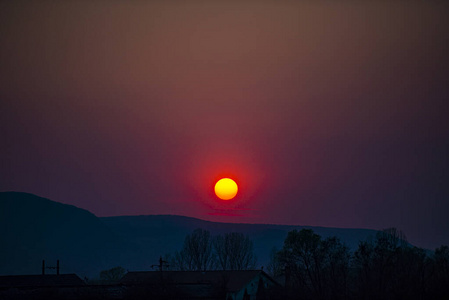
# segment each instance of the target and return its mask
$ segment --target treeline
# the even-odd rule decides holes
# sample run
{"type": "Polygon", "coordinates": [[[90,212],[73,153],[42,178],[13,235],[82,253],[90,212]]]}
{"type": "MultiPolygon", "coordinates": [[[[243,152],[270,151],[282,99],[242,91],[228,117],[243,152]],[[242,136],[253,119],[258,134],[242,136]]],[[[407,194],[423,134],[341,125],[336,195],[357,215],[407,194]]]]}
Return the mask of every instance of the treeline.
{"type": "Polygon", "coordinates": [[[358,248],[353,254],[336,236],[324,239],[309,229],[304,229],[298,232],[296,230],[289,232],[283,247],[280,251],[272,251],[268,270],[274,278],[284,277],[285,281],[285,287],[282,297],[288,299],[407,299],[449,299],[449,250],[447,246],[443,246],[435,250],[433,254],[427,255],[425,250],[409,245],[401,232],[395,229],[390,229],[378,232],[372,241],[361,241],[358,248]]]}
{"type": "MultiPolygon", "coordinates": [[[[274,299],[317,299],[321,300],[358,299],[374,300],[387,299],[449,299],[449,246],[442,246],[431,252],[410,245],[402,232],[393,228],[378,232],[371,240],[361,241],[357,249],[353,252],[336,237],[323,238],[309,229],[289,231],[281,250],[272,249],[266,271],[285,287],[276,291],[274,299]]],[[[197,229],[186,236],[182,249],[165,257],[170,270],[237,270],[254,269],[257,261],[251,239],[241,233],[229,233],[222,235],[212,236],[208,230],[197,229]]]]}
{"type": "Polygon", "coordinates": [[[241,270],[254,269],[256,265],[257,259],[254,253],[253,244],[249,237],[235,232],[222,235],[212,236],[209,231],[201,229],[196,229],[190,234],[186,236],[182,249],[171,255],[165,255],[165,261],[169,264],[168,269],[172,270],[193,271],[218,270],[241,270]]]}

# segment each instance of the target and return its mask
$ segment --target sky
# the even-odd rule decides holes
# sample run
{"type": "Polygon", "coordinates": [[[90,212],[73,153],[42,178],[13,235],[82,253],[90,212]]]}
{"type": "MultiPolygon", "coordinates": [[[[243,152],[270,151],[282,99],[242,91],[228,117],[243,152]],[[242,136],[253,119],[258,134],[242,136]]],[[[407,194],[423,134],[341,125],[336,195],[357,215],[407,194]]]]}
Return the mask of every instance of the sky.
{"type": "Polygon", "coordinates": [[[0,191],[23,191],[86,209],[99,216],[175,214],[222,222],[262,223],[381,229],[395,227],[403,231],[412,244],[432,249],[449,242],[449,65],[447,61],[449,50],[449,4],[441,1],[114,1],[0,1],[0,191]],[[231,177],[239,184],[239,193],[232,201],[221,201],[213,193],[214,182],[222,177],[231,177]]]}

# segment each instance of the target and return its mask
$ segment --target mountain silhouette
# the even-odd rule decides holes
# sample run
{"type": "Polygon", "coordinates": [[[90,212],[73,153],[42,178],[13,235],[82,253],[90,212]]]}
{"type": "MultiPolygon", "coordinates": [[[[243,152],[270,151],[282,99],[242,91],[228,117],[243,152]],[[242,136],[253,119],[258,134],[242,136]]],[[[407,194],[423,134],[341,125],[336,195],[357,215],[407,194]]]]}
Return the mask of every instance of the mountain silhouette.
{"type": "MultiPolygon", "coordinates": [[[[42,260],[45,259],[48,266],[55,266],[58,259],[61,263],[61,273],[90,274],[89,270],[96,272],[109,265],[110,261],[114,259],[123,246],[118,236],[114,233],[99,219],[94,215],[86,210],[53,201],[30,194],[14,192],[2,192],[0,196],[0,274],[4,275],[29,274],[40,274],[42,270],[42,260]]],[[[47,270],[50,275],[55,270],[47,270]]]]}
{"type": "MultiPolygon", "coordinates": [[[[53,201],[27,193],[11,192],[1,192],[0,197],[0,275],[41,274],[42,259],[46,260],[47,265],[56,265],[56,259],[60,259],[61,273],[76,273],[81,276],[98,277],[99,271],[117,266],[121,266],[130,271],[150,270],[152,265],[156,264],[159,257],[181,249],[185,236],[197,228],[209,230],[212,235],[234,232],[240,232],[248,235],[254,243],[254,249],[258,260],[257,267],[266,266],[269,261],[269,253],[273,247],[280,249],[289,230],[309,228],[324,238],[337,235],[352,251],[356,249],[360,241],[375,235],[376,231],[367,229],[352,229],[300,226],[261,224],[222,223],[206,221],[190,217],[170,215],[123,216],[99,218],[86,210],[53,201]]],[[[55,272],[49,269],[48,273],[55,272]]]]}

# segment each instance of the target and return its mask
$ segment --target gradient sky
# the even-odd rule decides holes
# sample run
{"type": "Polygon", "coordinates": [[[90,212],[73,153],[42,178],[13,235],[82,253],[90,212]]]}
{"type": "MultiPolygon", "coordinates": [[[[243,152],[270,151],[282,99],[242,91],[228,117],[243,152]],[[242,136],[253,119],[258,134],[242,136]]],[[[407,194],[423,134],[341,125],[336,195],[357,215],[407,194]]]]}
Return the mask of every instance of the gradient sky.
{"type": "Polygon", "coordinates": [[[374,228],[398,227],[415,245],[432,248],[449,243],[449,65],[447,61],[449,50],[449,5],[443,1],[110,1],[0,1],[0,191],[24,191],[87,209],[99,216],[151,214],[180,214],[213,221],[374,228]],[[237,179],[240,192],[235,200],[227,202],[217,200],[213,193],[214,180],[224,175],[237,179]]]}

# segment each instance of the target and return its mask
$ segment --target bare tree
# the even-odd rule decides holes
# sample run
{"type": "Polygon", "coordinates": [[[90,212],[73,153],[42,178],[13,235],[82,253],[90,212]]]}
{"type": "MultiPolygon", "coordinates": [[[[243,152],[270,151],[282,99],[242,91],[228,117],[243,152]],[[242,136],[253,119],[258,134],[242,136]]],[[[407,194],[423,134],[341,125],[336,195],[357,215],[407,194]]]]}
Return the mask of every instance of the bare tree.
{"type": "Polygon", "coordinates": [[[267,266],[267,270],[270,275],[275,278],[282,275],[284,271],[283,270],[283,265],[281,261],[279,256],[279,252],[277,248],[273,247],[270,252],[270,260],[267,266]]]}
{"type": "Polygon", "coordinates": [[[349,266],[350,264],[351,254],[348,247],[341,242],[337,237],[329,237],[321,242],[321,248],[324,255],[324,259],[325,283],[327,292],[332,299],[346,299],[348,292],[349,266]]]}
{"type": "Polygon", "coordinates": [[[219,269],[226,270],[229,268],[229,256],[230,251],[228,243],[225,236],[221,235],[219,235],[214,237],[213,241],[213,245],[216,256],[217,262],[217,266],[219,269]]]}
{"type": "Polygon", "coordinates": [[[221,235],[215,237],[213,243],[214,248],[216,255],[219,268],[223,270],[245,270],[254,268],[256,263],[256,257],[254,253],[253,244],[249,237],[239,233],[228,233],[223,236],[221,235]]]}
{"type": "Polygon", "coordinates": [[[172,260],[173,268],[180,270],[195,270],[202,271],[210,269],[213,267],[214,262],[212,250],[212,241],[211,236],[209,231],[201,229],[196,229],[190,234],[186,236],[182,250],[179,252],[175,252],[174,256],[172,260]]]}
{"type": "Polygon", "coordinates": [[[220,235],[216,236],[212,239],[209,231],[201,229],[197,229],[191,234],[187,235],[182,249],[174,253],[170,260],[171,269],[178,270],[201,270],[201,271],[219,268],[223,270],[245,270],[254,268],[256,263],[256,257],[254,253],[253,244],[249,237],[239,233],[228,233],[224,235],[220,235]]]}
{"type": "MultiPolygon", "coordinates": [[[[404,233],[394,228],[390,228],[378,232],[373,241],[367,241],[361,242],[353,257],[353,267],[356,273],[355,281],[359,298],[386,299],[426,299],[426,285],[429,272],[425,251],[408,244],[404,233]]],[[[429,298],[435,299],[438,297],[430,297],[429,298]]]]}
{"type": "Polygon", "coordinates": [[[308,294],[313,298],[319,299],[323,298],[323,275],[325,264],[325,254],[323,250],[321,237],[309,229],[303,229],[300,231],[294,230],[289,232],[285,240],[283,249],[280,253],[281,260],[287,269],[291,270],[292,280],[294,280],[296,287],[301,287],[305,295],[308,294]]]}
{"type": "Polygon", "coordinates": [[[449,282],[449,247],[444,245],[434,250],[433,258],[429,259],[432,264],[432,278],[430,286],[432,291],[431,295],[433,299],[449,299],[449,288],[448,290],[449,282]]]}
{"type": "Polygon", "coordinates": [[[125,274],[126,272],[124,268],[120,266],[116,267],[115,267],[108,270],[104,270],[100,272],[100,279],[102,280],[113,281],[117,281],[121,279],[125,274]]]}
{"type": "Polygon", "coordinates": [[[170,268],[174,270],[186,271],[190,270],[194,270],[193,261],[192,256],[188,255],[184,248],[180,250],[182,251],[176,251],[173,256],[170,257],[170,268]]]}
{"type": "Polygon", "coordinates": [[[355,273],[356,274],[355,279],[359,293],[359,297],[367,299],[369,295],[373,294],[374,289],[372,281],[373,281],[374,258],[374,244],[369,241],[361,241],[359,244],[358,249],[354,252],[352,262],[355,273]]]}

